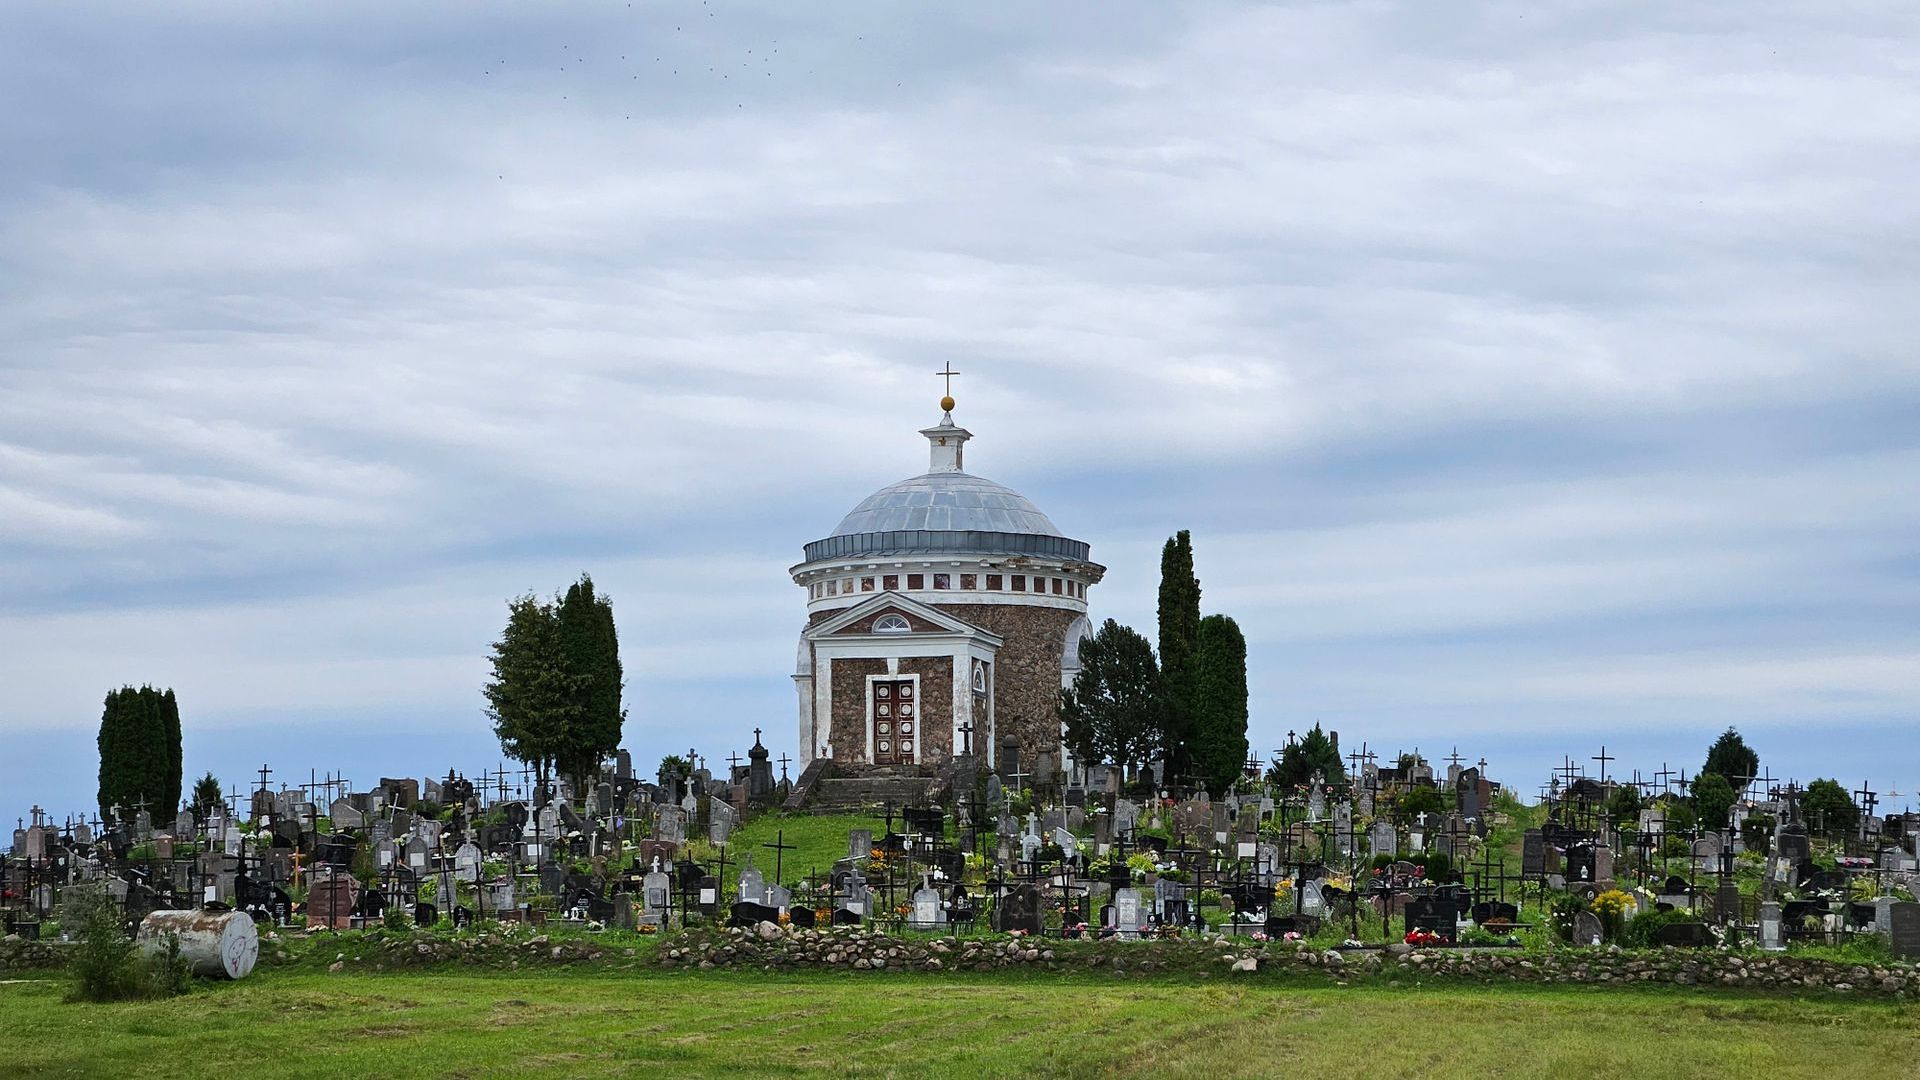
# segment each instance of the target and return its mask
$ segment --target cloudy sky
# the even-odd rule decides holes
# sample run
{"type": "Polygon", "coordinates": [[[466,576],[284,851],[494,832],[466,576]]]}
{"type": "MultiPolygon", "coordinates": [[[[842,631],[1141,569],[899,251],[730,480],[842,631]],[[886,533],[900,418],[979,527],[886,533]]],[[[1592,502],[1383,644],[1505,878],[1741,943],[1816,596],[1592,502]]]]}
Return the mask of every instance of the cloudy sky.
{"type": "Polygon", "coordinates": [[[264,761],[282,777],[476,772],[499,761],[478,692],[507,598],[590,572],[615,601],[629,681],[628,745],[643,763],[695,743],[716,762],[764,726],[774,752],[794,752],[791,663],[804,600],[784,570],[871,489],[921,470],[943,363],[954,363],[972,469],[1027,493],[1111,568],[1095,611],[1151,631],[1159,543],[1191,527],[1208,610],[1236,615],[1250,637],[1256,748],[1319,721],[1377,750],[1459,751],[1531,791],[1565,755],[1694,768],[1719,729],[1737,724],[1776,774],[1920,788],[1920,360],[1920,10],[1909,4],[1358,4],[348,3],[0,4],[0,479],[0,810],[89,805],[102,694],[126,682],[176,687],[187,722],[186,769],[240,783],[264,761]]]}

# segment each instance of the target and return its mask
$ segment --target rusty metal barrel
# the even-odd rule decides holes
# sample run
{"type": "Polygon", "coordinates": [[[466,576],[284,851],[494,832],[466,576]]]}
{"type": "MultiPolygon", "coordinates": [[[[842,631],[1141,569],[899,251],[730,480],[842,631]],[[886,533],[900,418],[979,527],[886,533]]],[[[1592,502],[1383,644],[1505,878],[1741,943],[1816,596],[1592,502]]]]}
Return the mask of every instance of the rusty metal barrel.
{"type": "Polygon", "coordinates": [[[136,939],[141,948],[149,954],[165,952],[169,936],[178,939],[180,955],[188,962],[194,974],[207,977],[243,978],[251,972],[258,958],[259,940],[253,920],[241,911],[173,910],[152,912],[140,924],[136,939]]]}

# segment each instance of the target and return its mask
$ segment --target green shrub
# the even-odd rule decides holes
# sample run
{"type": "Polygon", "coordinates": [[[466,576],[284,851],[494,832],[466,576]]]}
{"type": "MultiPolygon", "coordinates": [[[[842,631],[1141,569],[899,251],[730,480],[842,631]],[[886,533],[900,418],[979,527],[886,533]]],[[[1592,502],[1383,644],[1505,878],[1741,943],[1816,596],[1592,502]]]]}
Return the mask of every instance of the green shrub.
{"type": "Polygon", "coordinates": [[[117,911],[103,892],[72,899],[70,909],[80,914],[77,944],[71,955],[69,1001],[99,1003],[169,997],[185,992],[190,985],[190,969],[179,953],[178,940],[169,935],[165,951],[143,958],[137,945],[126,934],[117,911]]]}
{"type": "Polygon", "coordinates": [[[1690,912],[1678,910],[1660,911],[1655,910],[1639,915],[1626,925],[1623,942],[1627,947],[1644,948],[1655,946],[1654,934],[1662,927],[1675,924],[1698,922],[1698,918],[1690,912]]]}

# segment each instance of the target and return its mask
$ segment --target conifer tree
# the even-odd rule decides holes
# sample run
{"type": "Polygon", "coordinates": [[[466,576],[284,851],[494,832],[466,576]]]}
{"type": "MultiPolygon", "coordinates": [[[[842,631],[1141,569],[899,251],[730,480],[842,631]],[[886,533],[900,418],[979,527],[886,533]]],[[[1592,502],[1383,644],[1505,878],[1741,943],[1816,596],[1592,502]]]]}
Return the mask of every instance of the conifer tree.
{"type": "Polygon", "coordinates": [[[1285,788],[1296,788],[1309,784],[1315,771],[1320,771],[1324,781],[1341,791],[1347,786],[1346,776],[1337,741],[1324,732],[1317,722],[1302,738],[1289,743],[1273,761],[1267,777],[1268,781],[1285,788]]]}
{"type": "Polygon", "coordinates": [[[154,818],[169,817],[178,808],[181,787],[179,719],[177,702],[171,690],[162,693],[147,685],[137,689],[127,686],[106,695],[97,742],[100,759],[97,795],[102,814],[110,814],[116,805],[128,820],[142,806],[154,818]]]}
{"type": "Polygon", "coordinates": [[[1738,790],[1759,775],[1759,759],[1757,753],[1750,748],[1735,728],[1729,726],[1711,746],[1701,773],[1715,773],[1726,779],[1738,790]]]}
{"type": "Polygon", "coordinates": [[[596,593],[590,576],[583,574],[580,580],[569,587],[556,609],[555,616],[564,662],[570,674],[578,678],[579,709],[566,741],[566,770],[578,786],[583,786],[598,763],[619,747],[625,713],[622,707],[623,674],[618,652],[618,638],[609,598],[596,593]]]}
{"type": "Polygon", "coordinates": [[[180,717],[177,699],[173,690],[169,687],[155,702],[161,724],[161,735],[167,754],[166,768],[161,781],[166,785],[158,803],[169,817],[182,807],[183,780],[183,743],[180,717]]]}
{"type": "Polygon", "coordinates": [[[618,748],[624,722],[622,666],[618,654],[617,632],[609,599],[595,592],[591,577],[586,575],[549,603],[529,595],[510,601],[507,627],[491,651],[492,678],[484,689],[490,717],[505,754],[533,767],[543,785],[558,770],[582,787],[605,756],[618,748]]]}
{"type": "Polygon", "coordinates": [[[484,690],[495,732],[505,754],[532,767],[540,784],[544,786],[567,748],[567,738],[578,710],[577,678],[567,671],[552,605],[544,604],[530,594],[509,602],[509,620],[500,640],[493,644],[491,661],[493,677],[484,690]]]}
{"type": "Polygon", "coordinates": [[[1140,634],[1108,618],[1094,636],[1081,642],[1081,671],[1062,696],[1061,717],[1065,727],[1065,742],[1079,760],[1087,762],[1111,761],[1121,768],[1123,776],[1135,776],[1160,747],[1165,728],[1166,699],[1150,643],[1140,634]]]}
{"type": "Polygon", "coordinates": [[[1158,600],[1159,670],[1165,693],[1165,732],[1162,741],[1170,777],[1184,777],[1193,774],[1195,767],[1191,744],[1196,716],[1196,687],[1200,625],[1200,585],[1195,574],[1190,532],[1183,529],[1167,541],[1163,550],[1158,600]]]}
{"type": "Polygon", "coordinates": [[[1247,652],[1245,639],[1236,622],[1226,615],[1211,615],[1200,620],[1194,688],[1194,712],[1190,746],[1194,773],[1203,778],[1211,791],[1223,794],[1241,774],[1248,751],[1247,731],[1248,719],[1247,652]]]}
{"type": "Polygon", "coordinates": [[[190,809],[197,821],[205,822],[213,809],[223,803],[220,781],[209,771],[196,781],[191,794],[190,809]]]}

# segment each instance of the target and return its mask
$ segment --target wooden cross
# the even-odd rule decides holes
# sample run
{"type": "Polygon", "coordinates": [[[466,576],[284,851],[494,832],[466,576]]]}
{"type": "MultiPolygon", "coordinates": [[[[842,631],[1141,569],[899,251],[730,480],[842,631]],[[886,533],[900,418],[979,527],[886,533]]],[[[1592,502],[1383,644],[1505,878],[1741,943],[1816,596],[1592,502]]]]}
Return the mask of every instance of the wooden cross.
{"type": "Polygon", "coordinates": [[[778,760],[781,767],[781,779],[782,783],[787,782],[788,776],[788,767],[792,759],[784,752],[778,760]]]}
{"type": "Polygon", "coordinates": [[[737,769],[742,760],[737,752],[730,754],[728,760],[731,768],[737,769]]]}
{"type": "Polygon", "coordinates": [[[268,782],[268,778],[272,770],[264,763],[259,771],[260,775],[260,785],[259,790],[263,791],[267,790],[268,782]]]}
{"type": "Polygon", "coordinates": [[[1451,755],[1446,759],[1450,765],[1457,767],[1465,759],[1457,752],[1457,746],[1455,746],[1452,751],[1451,755]]]}

